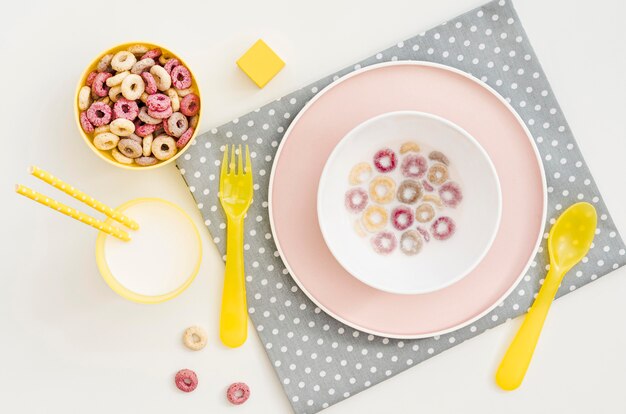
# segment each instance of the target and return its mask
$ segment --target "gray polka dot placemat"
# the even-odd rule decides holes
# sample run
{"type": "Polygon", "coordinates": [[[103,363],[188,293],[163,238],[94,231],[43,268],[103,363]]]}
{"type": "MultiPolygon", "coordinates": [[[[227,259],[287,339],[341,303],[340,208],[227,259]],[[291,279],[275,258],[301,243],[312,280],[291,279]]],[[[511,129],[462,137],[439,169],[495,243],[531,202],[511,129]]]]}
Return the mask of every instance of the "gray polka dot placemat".
{"type": "Polygon", "coordinates": [[[316,307],[297,287],[282,263],[272,239],[267,207],[269,174],[277,147],[289,123],[310,98],[336,79],[359,68],[386,61],[405,60],[426,60],[453,66],[483,80],[506,98],[520,114],[535,139],[545,166],[548,189],[548,226],[563,209],[580,200],[591,201],[598,211],[599,221],[594,246],[584,260],[567,275],[558,293],[560,297],[626,264],[625,248],[577,145],[515,11],[509,0],[491,2],[380,52],[369,58],[309,85],[263,107],[199,136],[178,164],[219,250],[225,252],[225,219],[217,197],[221,151],[224,144],[237,143],[249,144],[256,172],[254,201],[246,221],[246,275],[250,315],[295,412],[311,414],[336,403],[526,311],[530,305],[545,273],[546,260],[545,241],[520,284],[508,298],[491,312],[471,325],[440,337],[417,340],[396,340],[365,334],[339,323],[316,307]]]}

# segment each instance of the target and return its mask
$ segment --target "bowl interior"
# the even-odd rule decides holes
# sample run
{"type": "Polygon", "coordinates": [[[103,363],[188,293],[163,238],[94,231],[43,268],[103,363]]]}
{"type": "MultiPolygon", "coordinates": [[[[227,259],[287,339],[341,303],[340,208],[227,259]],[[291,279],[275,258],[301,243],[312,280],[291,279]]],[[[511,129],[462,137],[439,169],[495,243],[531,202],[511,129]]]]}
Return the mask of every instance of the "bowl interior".
{"type": "MultiPolygon", "coordinates": [[[[468,133],[449,121],[431,114],[409,111],[401,111],[381,115],[364,122],[348,133],[333,150],[323,170],[318,189],[318,219],[322,234],[329,249],[341,265],[356,278],[377,289],[398,294],[419,294],[441,289],[459,280],[466,275],[481,261],[493,242],[499,225],[501,213],[501,197],[499,181],[494,167],[486,152],[468,133]],[[381,255],[374,252],[370,243],[374,233],[367,233],[363,238],[353,228],[362,215],[349,213],[345,206],[345,193],[350,187],[348,177],[353,166],[361,162],[371,162],[374,154],[382,148],[392,148],[396,153],[405,141],[414,141],[420,145],[422,155],[427,156],[430,151],[437,150],[443,152],[449,159],[450,180],[459,183],[463,193],[463,201],[455,208],[436,209],[436,217],[442,215],[451,217],[456,223],[455,235],[442,242],[431,237],[416,256],[407,256],[397,250],[388,255],[381,255]]],[[[403,178],[399,168],[388,174],[399,184],[403,178]]],[[[388,212],[399,204],[395,199],[384,206],[388,212]]],[[[410,229],[419,225],[427,229],[432,223],[415,223],[410,229]]],[[[368,181],[360,186],[369,194],[368,181]]],[[[380,174],[374,171],[370,179],[380,174]]],[[[385,230],[393,230],[388,223],[385,230]]]]}
{"type": "Polygon", "coordinates": [[[74,116],[77,127],[83,139],[90,149],[100,158],[111,164],[121,168],[133,170],[146,170],[158,168],[173,162],[185,152],[191,145],[198,133],[202,117],[202,99],[196,78],[192,70],[189,66],[181,57],[174,53],[169,49],[160,45],[149,42],[136,41],[120,44],[100,53],[86,68],[79,80],[77,86],[74,96],[74,116]],[[78,94],[81,87],[84,86],[88,75],[95,69],[98,63],[103,56],[110,53],[114,54],[119,51],[126,50],[130,47],[138,44],[146,45],[151,48],[160,48],[165,55],[175,57],[185,66],[189,69],[192,79],[192,84],[191,88],[200,99],[200,109],[198,113],[198,123],[188,144],[180,150],[171,158],[165,161],[161,161],[151,166],[140,166],[136,164],[125,165],[117,162],[112,156],[110,151],[105,151],[97,149],[93,144],[93,134],[86,134],[82,128],[80,122],[80,110],[78,107],[78,94]]]}

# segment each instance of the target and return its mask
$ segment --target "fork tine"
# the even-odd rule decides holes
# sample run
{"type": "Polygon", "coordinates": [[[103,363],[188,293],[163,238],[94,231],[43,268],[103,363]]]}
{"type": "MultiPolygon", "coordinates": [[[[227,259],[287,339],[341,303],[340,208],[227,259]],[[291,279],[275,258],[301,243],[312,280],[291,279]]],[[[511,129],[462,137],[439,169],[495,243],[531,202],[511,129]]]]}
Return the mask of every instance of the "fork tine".
{"type": "Polygon", "coordinates": [[[226,176],[228,173],[228,147],[226,146],[224,150],[224,153],[221,168],[221,177],[226,177],[226,176]]]}
{"type": "Polygon", "coordinates": [[[251,158],[250,157],[249,146],[247,145],[245,146],[246,150],[246,161],[245,170],[246,174],[251,174],[252,170],[251,158]]]}
{"type": "Polygon", "coordinates": [[[235,153],[235,145],[231,145],[231,157],[230,161],[229,170],[231,174],[235,174],[235,166],[236,162],[235,153]]]}
{"type": "Polygon", "coordinates": [[[242,148],[241,144],[239,144],[238,149],[238,167],[237,174],[241,176],[242,174],[243,176],[243,163],[242,148]]]}

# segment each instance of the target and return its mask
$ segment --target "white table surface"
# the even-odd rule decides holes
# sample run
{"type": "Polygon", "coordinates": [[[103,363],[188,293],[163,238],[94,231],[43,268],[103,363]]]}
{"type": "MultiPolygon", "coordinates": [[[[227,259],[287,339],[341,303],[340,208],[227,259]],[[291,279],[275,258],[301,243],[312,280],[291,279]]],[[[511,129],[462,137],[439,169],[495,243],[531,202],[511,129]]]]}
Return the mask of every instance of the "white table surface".
{"type": "MultiPolygon", "coordinates": [[[[198,278],[180,298],[151,307],[130,303],[115,295],[100,278],[94,260],[94,231],[14,194],[13,184],[20,182],[59,196],[27,174],[27,165],[37,164],[114,206],[137,196],[164,197],[189,211],[198,227],[202,227],[201,216],[174,165],[147,173],[118,170],[96,158],[81,140],[73,121],[72,102],[76,79],[93,56],[113,44],[132,39],[147,39],[167,45],[183,56],[194,69],[203,92],[203,131],[218,125],[380,49],[483,3],[479,0],[389,0],[367,8],[362,0],[299,2],[286,0],[198,2],[193,6],[183,1],[34,2],[22,0],[3,5],[0,21],[1,90],[0,119],[4,149],[0,186],[2,230],[0,256],[0,411],[10,413],[61,412],[80,413],[196,412],[287,413],[291,408],[253,330],[242,349],[225,349],[216,337],[223,266],[206,230],[202,228],[205,258],[198,278]],[[261,36],[285,59],[287,66],[265,89],[259,90],[235,67],[235,59],[261,36]],[[198,323],[210,332],[209,344],[202,352],[192,353],[180,345],[183,328],[198,323]],[[232,381],[246,381],[253,393],[247,404],[234,409],[225,401],[225,389],[232,381]],[[190,395],[179,392],[173,385],[173,374],[180,368],[192,368],[199,374],[200,387],[190,395]]],[[[626,375],[626,269],[621,269],[560,300],[553,308],[523,388],[506,394],[494,386],[493,373],[520,320],[503,325],[326,410],[330,413],[348,412],[509,413],[613,413],[623,410],[626,375]]],[[[623,123],[626,107],[624,1],[517,0],[516,5],[529,36],[619,228],[626,234],[625,137],[623,123]]]]}

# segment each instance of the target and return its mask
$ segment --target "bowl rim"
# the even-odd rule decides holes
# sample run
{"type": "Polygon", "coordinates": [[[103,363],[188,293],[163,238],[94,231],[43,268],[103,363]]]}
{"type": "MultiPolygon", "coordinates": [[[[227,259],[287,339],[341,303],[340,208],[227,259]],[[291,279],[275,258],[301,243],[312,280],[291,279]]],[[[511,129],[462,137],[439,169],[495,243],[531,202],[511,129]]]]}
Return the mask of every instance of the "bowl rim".
{"type": "Polygon", "coordinates": [[[450,120],[428,112],[409,110],[399,110],[384,113],[371,117],[358,124],[344,135],[333,149],[325,163],[318,185],[316,197],[316,203],[318,226],[326,245],[333,256],[348,273],[361,282],[377,290],[393,294],[406,295],[426,294],[440,290],[458,282],[468,275],[479,265],[490,250],[497,235],[501,221],[502,213],[502,192],[499,177],[490,156],[478,141],[464,129],[450,120]],[[419,116],[440,122],[458,132],[474,146],[481,153],[489,168],[491,174],[495,179],[497,194],[497,202],[496,207],[497,215],[494,227],[487,242],[482,250],[467,267],[456,276],[445,283],[429,289],[397,290],[375,284],[360,277],[347,266],[342,259],[335,254],[329,243],[329,236],[322,223],[322,194],[329,179],[329,166],[346,143],[348,137],[371,124],[382,119],[393,117],[400,115],[419,116]]]}
{"type": "Polygon", "coordinates": [[[139,171],[150,170],[162,167],[173,162],[184,153],[185,153],[195,140],[198,133],[202,118],[202,100],[200,88],[198,84],[196,76],[185,60],[181,58],[169,48],[156,43],[144,41],[131,41],[117,44],[98,54],[86,67],[77,81],[77,85],[73,96],[74,102],[74,117],[78,130],[87,146],[101,159],[112,165],[126,170],[139,171]],[[78,106],[78,95],[80,90],[85,84],[85,80],[92,69],[103,56],[113,50],[128,47],[136,44],[140,44],[158,48],[168,51],[188,69],[192,78],[196,85],[196,93],[201,103],[198,114],[198,122],[191,138],[188,143],[171,158],[150,166],[139,166],[135,164],[128,165],[117,162],[107,157],[103,154],[105,151],[97,149],[94,145],[91,139],[82,128],[80,121],[80,110],[78,106]]]}

